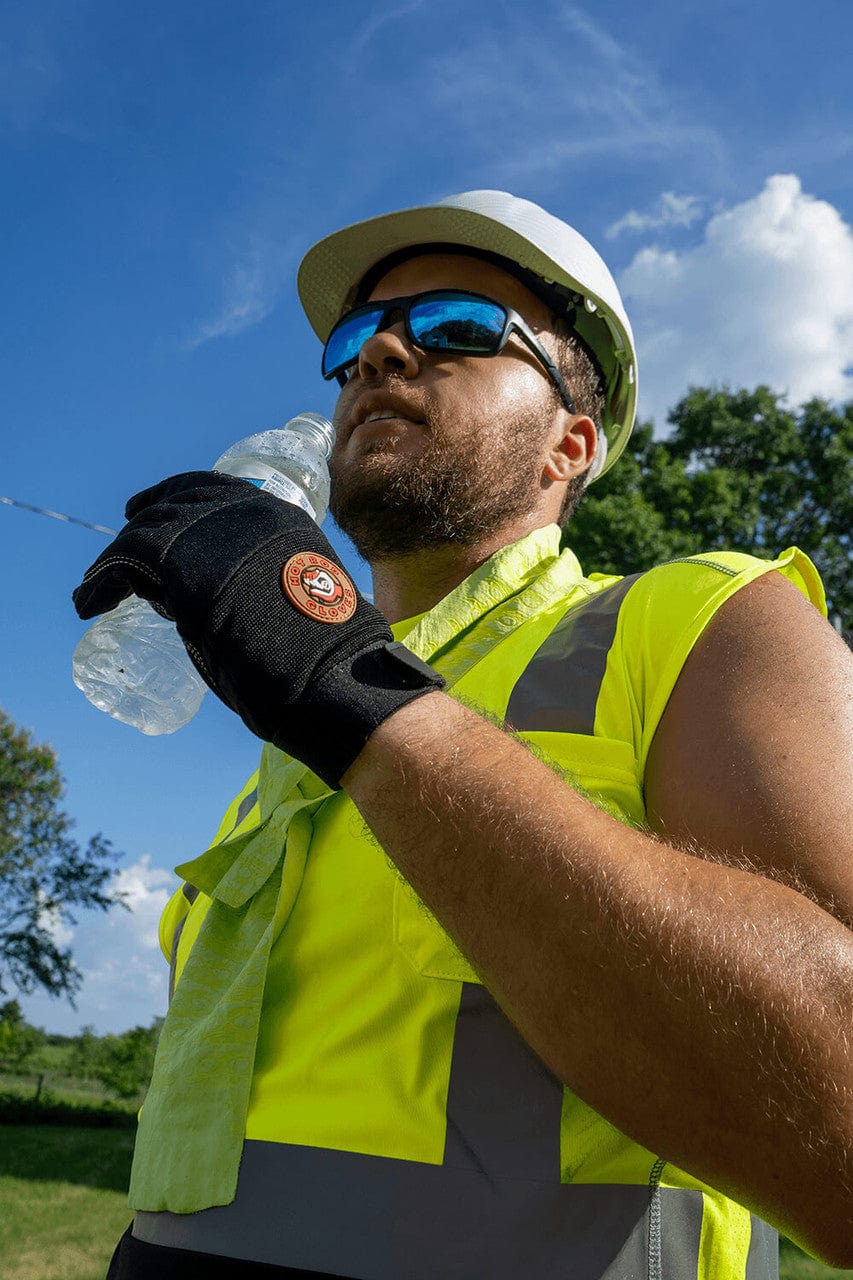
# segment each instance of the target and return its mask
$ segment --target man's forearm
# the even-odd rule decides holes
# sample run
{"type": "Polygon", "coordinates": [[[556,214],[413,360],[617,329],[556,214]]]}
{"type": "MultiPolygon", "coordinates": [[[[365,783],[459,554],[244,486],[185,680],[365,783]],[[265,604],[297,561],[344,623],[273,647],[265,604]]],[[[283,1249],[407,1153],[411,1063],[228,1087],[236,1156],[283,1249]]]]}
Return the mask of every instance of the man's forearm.
{"type": "Polygon", "coordinates": [[[698,858],[621,824],[575,792],[519,742],[443,694],[428,694],[380,725],[342,782],[388,855],[456,942],[525,1039],[564,1083],[628,1135],[678,1166],[740,1200],[839,1266],[850,1230],[850,1183],[844,1160],[852,1139],[847,1043],[853,981],[853,950],[850,932],[807,898],[763,876],[698,858]]]}

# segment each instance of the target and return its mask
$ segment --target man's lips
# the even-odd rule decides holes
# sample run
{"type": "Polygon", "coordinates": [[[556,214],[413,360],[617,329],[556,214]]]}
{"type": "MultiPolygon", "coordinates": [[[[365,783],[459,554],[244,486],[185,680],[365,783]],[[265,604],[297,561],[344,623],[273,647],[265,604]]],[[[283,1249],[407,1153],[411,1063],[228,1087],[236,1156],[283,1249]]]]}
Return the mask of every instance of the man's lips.
{"type": "Polygon", "coordinates": [[[356,456],[377,451],[386,452],[389,448],[397,452],[403,445],[406,440],[413,441],[423,429],[422,424],[416,423],[411,419],[395,415],[387,417],[374,418],[357,424],[349,434],[348,441],[356,456]]]}
{"type": "Polygon", "coordinates": [[[375,422],[391,420],[403,420],[414,421],[414,419],[408,417],[395,410],[384,410],[380,411],[374,411],[367,415],[358,425],[363,426],[375,422]]]}
{"type": "Polygon", "coordinates": [[[373,415],[356,424],[350,434],[350,438],[357,436],[358,438],[374,435],[388,434],[389,429],[422,425],[412,419],[395,412],[390,412],[379,416],[373,415]]]}
{"type": "Polygon", "coordinates": [[[424,420],[417,409],[405,399],[391,395],[364,397],[350,414],[350,435],[360,427],[367,427],[374,423],[397,420],[422,425],[424,420]]]}

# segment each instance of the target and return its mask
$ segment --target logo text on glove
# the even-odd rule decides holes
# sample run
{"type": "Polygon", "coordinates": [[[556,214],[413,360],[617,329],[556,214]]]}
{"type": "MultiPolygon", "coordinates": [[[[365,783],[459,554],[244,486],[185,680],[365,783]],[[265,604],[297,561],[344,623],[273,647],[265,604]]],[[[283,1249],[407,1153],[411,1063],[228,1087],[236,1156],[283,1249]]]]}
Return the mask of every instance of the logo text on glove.
{"type": "Polygon", "coordinates": [[[339,623],[347,621],[355,611],[357,601],[355,589],[350,579],[339,566],[319,553],[305,551],[292,556],[286,563],[282,571],[282,584],[286,595],[297,608],[308,616],[324,622],[339,623]]]}

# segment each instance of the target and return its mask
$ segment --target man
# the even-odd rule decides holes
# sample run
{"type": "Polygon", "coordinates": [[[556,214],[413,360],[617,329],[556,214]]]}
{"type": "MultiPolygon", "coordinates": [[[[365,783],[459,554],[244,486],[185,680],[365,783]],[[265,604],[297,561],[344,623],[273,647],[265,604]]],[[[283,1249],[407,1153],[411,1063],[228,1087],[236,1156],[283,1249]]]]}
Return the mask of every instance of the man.
{"type": "Polygon", "coordinates": [[[632,425],[636,381],[631,330],[605,264],[577,233],[535,206],[498,192],[476,192],[350,227],[314,247],[300,269],[300,295],[325,346],[324,373],[340,380],[331,510],[373,566],[376,609],[356,596],[331,547],[303,513],[231,478],[191,472],[132,500],[127,528],[87,575],[75,599],[87,618],[136,590],[170,613],[209,684],[266,743],[260,771],[234,800],[211,850],[178,869],[187,882],[164,916],[163,942],[177,981],[139,1131],[131,1190],[136,1222],[115,1253],[111,1276],[326,1274],[360,1277],[760,1277],[775,1275],[773,1223],[834,1265],[850,1265],[850,1013],[853,904],[850,864],[849,654],[815,607],[823,598],[812,566],[795,550],[770,563],[727,552],[695,557],[630,578],[585,578],[556,526],[591,473],[614,463],[632,425]],[[299,574],[327,573],[350,601],[343,619],[322,623],[299,608],[299,574]]]}

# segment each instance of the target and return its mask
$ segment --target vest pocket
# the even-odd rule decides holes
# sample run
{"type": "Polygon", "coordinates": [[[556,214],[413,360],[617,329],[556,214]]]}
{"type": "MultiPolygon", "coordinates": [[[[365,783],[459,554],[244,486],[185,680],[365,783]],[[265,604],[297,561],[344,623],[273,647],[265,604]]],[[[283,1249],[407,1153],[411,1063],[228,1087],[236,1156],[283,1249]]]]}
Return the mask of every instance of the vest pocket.
{"type": "Polygon", "coordinates": [[[394,940],[415,970],[425,976],[454,981],[481,984],[481,980],[448,935],[407,882],[398,877],[394,889],[394,940]]]}

